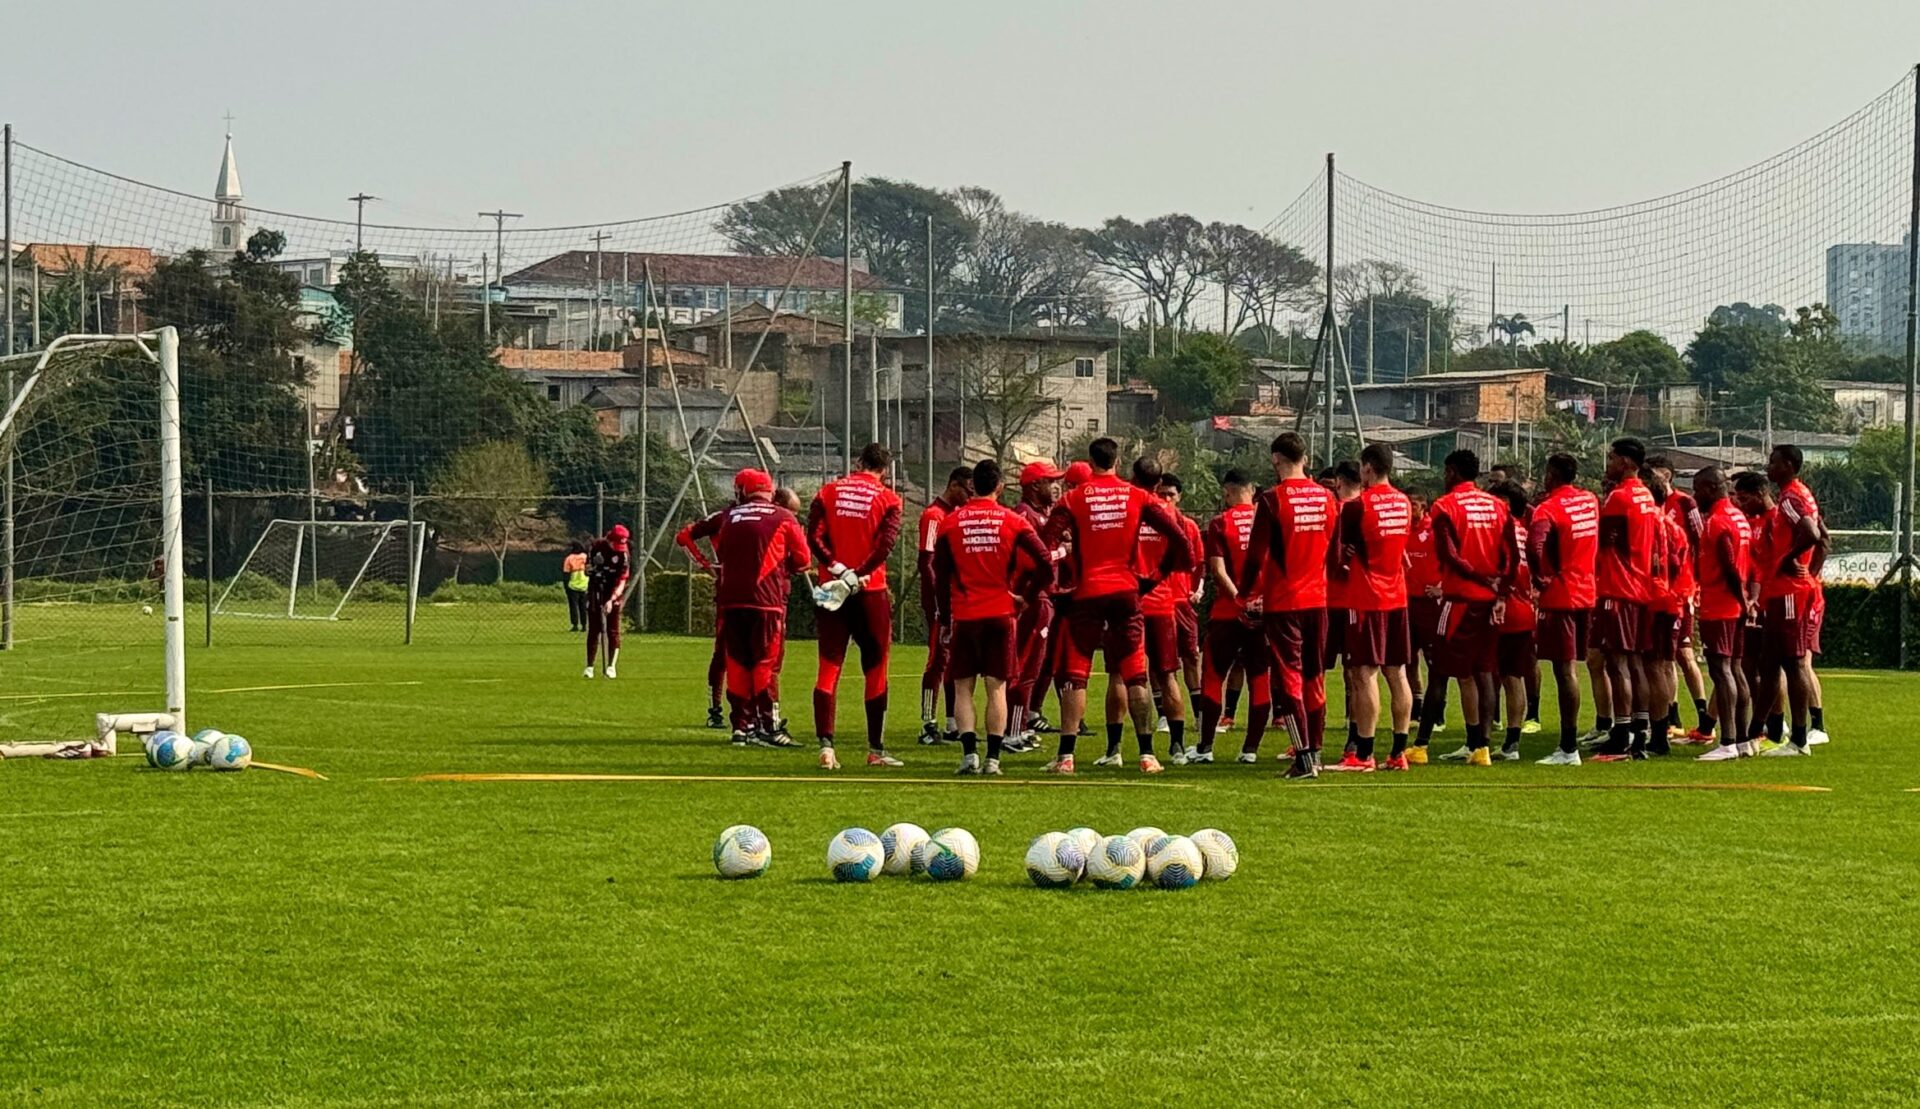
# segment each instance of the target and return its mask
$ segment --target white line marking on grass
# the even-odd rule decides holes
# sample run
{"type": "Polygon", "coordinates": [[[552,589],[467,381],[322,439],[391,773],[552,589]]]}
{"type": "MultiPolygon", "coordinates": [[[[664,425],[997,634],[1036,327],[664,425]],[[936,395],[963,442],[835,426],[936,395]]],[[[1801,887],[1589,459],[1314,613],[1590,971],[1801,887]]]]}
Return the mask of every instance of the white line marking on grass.
{"type": "MultiPolygon", "coordinates": [[[[1376,781],[1370,783],[1376,788],[1388,790],[1450,789],[1473,790],[1596,790],[1713,791],[1811,793],[1832,793],[1831,787],[1781,783],[1733,783],[1593,782],[1578,783],[1572,782],[1421,782],[1391,783],[1376,781]]],[[[1366,788],[1357,782],[1352,785],[1330,787],[1336,789],[1366,788]]]]}
{"type": "Polygon", "coordinates": [[[0,694],[0,700],[13,701],[30,701],[83,698],[119,698],[144,696],[163,697],[164,695],[151,690],[122,690],[104,692],[30,693],[0,694]]]}
{"type": "Polygon", "coordinates": [[[951,778],[909,778],[880,776],[831,778],[788,775],[603,774],[502,772],[498,773],[437,773],[377,780],[391,782],[759,782],[828,785],[898,784],[955,785],[965,788],[990,788],[1016,786],[1054,787],[1109,787],[1167,789],[1196,789],[1198,784],[1156,782],[1055,779],[1004,779],[998,782],[961,782],[951,778]]]}
{"type": "Polygon", "coordinates": [[[52,817],[65,818],[107,815],[105,810],[71,810],[65,811],[17,812],[8,813],[0,812],[0,819],[22,819],[52,817]]]}
{"type": "Polygon", "coordinates": [[[433,684],[443,685],[464,684],[495,684],[506,680],[499,678],[478,678],[474,679],[454,679],[432,682],[423,680],[385,681],[359,681],[283,684],[203,690],[196,691],[204,695],[254,693],[364,687],[412,687],[433,684]]]}

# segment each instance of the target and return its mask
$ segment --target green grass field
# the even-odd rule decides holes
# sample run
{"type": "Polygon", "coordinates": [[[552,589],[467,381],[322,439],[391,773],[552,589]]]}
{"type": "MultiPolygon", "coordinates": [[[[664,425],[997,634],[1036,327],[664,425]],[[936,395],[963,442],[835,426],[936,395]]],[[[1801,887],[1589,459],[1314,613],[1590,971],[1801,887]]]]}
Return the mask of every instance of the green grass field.
{"type": "MultiPolygon", "coordinates": [[[[193,723],[246,733],[260,758],[328,776],[151,772],[140,760],[0,763],[0,1102],[351,1105],[782,1104],[1912,1103],[1920,1057],[1918,785],[1907,738],[1920,709],[1915,678],[1834,672],[1825,679],[1833,743],[1811,759],[1472,769],[1437,764],[1406,775],[1287,785],[1273,763],[1172,769],[1160,779],[1085,770],[1074,784],[1037,785],[1040,755],[1012,758],[1007,781],[946,781],[958,752],[913,746],[921,651],[898,650],[892,734],[905,771],[817,773],[811,751],[734,750],[701,723],[707,643],[689,639],[629,640],[618,683],[582,681],[576,639],[522,613],[435,612],[413,648],[385,645],[346,627],[239,633],[190,654],[193,723]],[[1032,835],[1084,823],[1106,832],[1219,826],[1237,838],[1244,862],[1235,879],[1182,892],[1033,889],[1020,862],[1032,835]],[[833,884],[822,861],[832,832],[899,821],[968,827],[982,843],[982,871],[969,883],[833,884]],[[782,776],[777,782],[419,783],[407,777],[444,770],[782,776]],[[714,835],[736,821],[758,824],[775,844],[772,871],[757,882],[719,882],[708,861],[714,835]],[[1827,792],[1566,789],[1644,783],[1814,785],[1827,792]]],[[[0,655],[0,734],[82,730],[95,709],[157,707],[157,625],[114,616],[102,634],[137,647],[0,655]]],[[[789,713],[804,721],[813,645],[795,644],[785,672],[789,713]]],[[[856,736],[857,675],[844,683],[842,735],[856,736]]],[[[1527,757],[1550,747],[1551,719],[1527,757]]]]}

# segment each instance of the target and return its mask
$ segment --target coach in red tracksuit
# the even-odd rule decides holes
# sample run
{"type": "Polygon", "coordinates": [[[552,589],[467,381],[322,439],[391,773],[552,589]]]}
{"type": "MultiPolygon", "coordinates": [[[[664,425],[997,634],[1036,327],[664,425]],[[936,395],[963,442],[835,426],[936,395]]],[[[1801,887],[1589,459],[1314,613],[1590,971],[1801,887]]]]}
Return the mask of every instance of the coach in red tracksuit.
{"type": "Polygon", "coordinates": [[[790,747],[794,741],[775,732],[773,683],[776,669],[784,648],[785,616],[791,576],[806,569],[808,558],[807,538],[794,514],[773,502],[774,481],[765,473],[753,469],[740,474],[738,488],[743,502],[727,510],[714,543],[720,568],[715,594],[725,640],[727,694],[733,722],[733,744],[790,747]]]}
{"type": "MultiPolygon", "coordinates": [[[[1019,657],[1007,691],[1008,714],[1007,736],[1018,737],[1025,729],[1029,713],[1037,714],[1051,675],[1052,630],[1055,612],[1048,591],[1043,590],[1020,612],[1016,629],[1016,641],[1019,657]]],[[[1040,460],[1024,465],[1020,475],[1022,498],[1014,510],[1037,534],[1045,527],[1047,516],[1057,498],[1057,481],[1063,476],[1048,460],[1040,460]]],[[[1048,586],[1055,582],[1051,551],[1044,570],[1048,586]]]]}

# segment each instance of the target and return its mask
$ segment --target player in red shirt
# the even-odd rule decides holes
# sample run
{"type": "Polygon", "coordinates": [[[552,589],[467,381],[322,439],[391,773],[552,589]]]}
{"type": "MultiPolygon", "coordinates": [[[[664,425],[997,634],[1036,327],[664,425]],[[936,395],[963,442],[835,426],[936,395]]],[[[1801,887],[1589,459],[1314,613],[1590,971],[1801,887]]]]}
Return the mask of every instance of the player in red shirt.
{"type": "Polygon", "coordinates": [[[609,679],[617,678],[617,662],[621,644],[621,613],[631,572],[628,528],[615,523],[602,538],[592,542],[588,554],[588,621],[585,678],[595,678],[595,665],[604,643],[604,675],[609,679]]]}
{"type": "Polygon", "coordinates": [[[1740,659],[1744,636],[1742,625],[1756,607],[1747,590],[1751,574],[1751,530],[1748,520],[1731,499],[1728,480],[1719,468],[1709,466],[1698,471],[1693,478],[1694,494],[1704,519],[1696,566],[1699,587],[1698,638],[1706,654],[1713,685],[1713,715],[1720,725],[1720,744],[1698,757],[1700,761],[1726,761],[1754,753],[1745,736],[1752,703],[1740,659]]]}
{"type": "Polygon", "coordinates": [[[950,640],[950,671],[956,687],[956,714],[964,750],[959,775],[998,775],[1008,716],[1007,686],[1016,669],[1019,656],[1016,635],[1017,615],[1032,607],[1051,572],[1051,560],[1031,524],[1021,514],[998,503],[1003,481],[998,463],[987,459],[973,467],[973,498],[949,514],[936,542],[936,579],[939,583],[941,627],[950,640]],[[977,752],[973,694],[975,678],[983,679],[986,693],[987,752],[984,767],[977,752]]]}
{"type": "Polygon", "coordinates": [[[1062,667],[1067,690],[1063,697],[1059,753],[1047,769],[1053,773],[1073,774],[1075,742],[1085,710],[1086,686],[1095,649],[1104,654],[1109,673],[1126,684],[1124,696],[1134,722],[1144,773],[1160,773],[1161,767],[1153,752],[1151,702],[1148,686],[1140,597],[1158,583],[1155,577],[1142,582],[1133,561],[1142,522],[1169,540],[1158,577],[1184,567],[1185,543],[1175,516],[1146,489],[1122,481],[1114,472],[1119,447],[1114,440],[1103,436],[1088,445],[1092,477],[1063,496],[1052,510],[1042,540],[1050,548],[1069,538],[1075,586],[1062,667]]]}
{"type": "Polygon", "coordinates": [[[1549,663],[1555,678],[1561,736],[1557,750],[1538,761],[1544,765],[1579,765],[1578,720],[1581,709],[1581,690],[1576,666],[1588,658],[1590,621],[1596,599],[1595,574],[1599,528],[1599,499],[1576,484],[1577,462],[1570,454],[1556,453],[1547,459],[1544,497],[1531,513],[1526,548],[1528,569],[1536,592],[1536,652],[1549,663]]]}
{"type": "MultiPolygon", "coordinates": [[[[1173,509],[1185,535],[1191,560],[1191,568],[1174,572],[1176,583],[1173,589],[1174,618],[1181,675],[1185,683],[1185,702],[1190,705],[1201,689],[1201,652],[1197,608],[1204,596],[1204,536],[1197,522],[1179,509],[1184,495],[1183,482],[1176,474],[1162,473],[1156,493],[1173,509]]],[[[1170,746],[1171,762],[1184,766],[1189,760],[1189,751],[1180,737],[1174,737],[1170,746]]],[[[1163,714],[1159,726],[1171,732],[1173,727],[1163,714]]]]}
{"type": "Polygon", "coordinates": [[[928,633],[928,652],[921,685],[921,710],[922,724],[919,743],[929,745],[957,738],[955,715],[955,696],[953,683],[945,677],[947,648],[935,618],[937,591],[932,562],[939,529],[946,516],[971,497],[971,467],[959,466],[951,470],[944,491],[923,509],[917,526],[917,572],[921,610],[928,633]],[[944,733],[935,717],[939,693],[945,689],[945,728],[944,733]]]}
{"type": "MultiPolygon", "coordinates": [[[[1176,676],[1184,668],[1177,605],[1190,594],[1188,570],[1181,569],[1169,571],[1141,598],[1140,607],[1144,623],[1144,640],[1151,694],[1162,707],[1159,716],[1170,732],[1169,753],[1174,765],[1186,764],[1185,728],[1186,718],[1185,697],[1176,676]]],[[[1177,545],[1184,549],[1177,561],[1184,566],[1197,566],[1201,559],[1197,528],[1189,532],[1185,518],[1157,493],[1164,477],[1154,459],[1142,457],[1132,464],[1132,482],[1140,488],[1153,491],[1154,498],[1180,525],[1175,537],[1166,537],[1143,523],[1134,552],[1136,572],[1142,579],[1156,577],[1156,569],[1168,558],[1166,546],[1177,545]]],[[[1114,722],[1123,717],[1124,707],[1118,700],[1117,693],[1110,685],[1108,697],[1109,738],[1106,759],[1120,766],[1120,729],[1114,722]]]]}
{"type": "Polygon", "coordinates": [[[1635,438],[1614,440],[1609,451],[1607,477],[1614,483],[1601,508],[1596,584],[1599,600],[1593,632],[1594,643],[1603,654],[1608,672],[1612,712],[1610,737],[1594,753],[1596,762],[1645,758],[1650,727],[1649,709],[1651,686],[1647,658],[1652,649],[1651,613],[1657,575],[1664,575],[1665,567],[1657,564],[1657,555],[1663,546],[1660,508],[1639,476],[1645,457],[1644,445],[1635,438]]]}
{"type": "Polygon", "coordinates": [[[1431,504],[1424,497],[1413,497],[1416,521],[1405,552],[1408,605],[1408,623],[1414,658],[1408,669],[1418,719],[1415,739],[1405,754],[1410,765],[1426,765],[1431,734],[1443,729],[1447,680],[1436,665],[1440,646],[1438,628],[1441,589],[1439,567],[1434,551],[1431,504]],[[1421,682],[1420,658],[1426,661],[1425,682],[1421,682]]]}
{"type": "Polygon", "coordinates": [[[1333,769],[1365,773],[1375,770],[1375,740],[1380,708],[1376,677],[1384,674],[1389,692],[1393,743],[1384,768],[1404,771],[1414,701],[1406,673],[1413,654],[1407,618],[1405,551],[1415,524],[1411,499],[1391,485],[1392,451],[1386,444],[1374,443],[1363,449],[1359,465],[1360,491],[1342,505],[1340,523],[1341,560],[1347,569],[1345,592],[1347,618],[1342,631],[1342,649],[1349,671],[1349,716],[1355,730],[1355,748],[1333,769]]]}
{"type": "Polygon", "coordinates": [[[1749,690],[1751,705],[1746,739],[1754,752],[1784,739],[1785,703],[1784,677],[1776,672],[1764,684],[1762,674],[1765,651],[1765,636],[1759,602],[1760,569],[1767,561],[1766,523],[1773,509],[1771,490],[1763,473],[1746,471],[1734,475],[1734,500],[1748,521],[1750,538],[1747,596],[1753,604],[1743,627],[1741,664],[1749,690]]]}
{"type": "MultiPolygon", "coordinates": [[[[1270,653],[1270,666],[1278,678],[1279,713],[1292,741],[1288,779],[1317,778],[1325,718],[1324,653],[1328,570],[1340,555],[1335,536],[1337,507],[1332,493],[1306,475],[1307,447],[1300,435],[1288,431],[1275,438],[1269,448],[1277,485],[1258,498],[1250,543],[1237,585],[1249,612],[1260,614],[1270,653]]],[[[1240,761],[1252,761],[1247,751],[1240,761]]]]}
{"type": "MultiPolygon", "coordinates": [[[[1679,527],[1684,543],[1684,556],[1680,570],[1686,601],[1678,613],[1675,654],[1677,664],[1696,709],[1696,728],[1683,732],[1677,697],[1677,683],[1673,687],[1674,695],[1667,709],[1666,725],[1671,738],[1688,743],[1710,743],[1715,722],[1706,699],[1706,688],[1698,660],[1695,604],[1698,584],[1693,575],[1704,526],[1704,517],[1695,497],[1684,489],[1677,480],[1671,460],[1666,455],[1654,455],[1648,459],[1648,470],[1670,491],[1661,501],[1661,509],[1670,522],[1679,527]]],[[[1683,552],[1677,548],[1673,553],[1679,558],[1683,552]]]]}
{"type": "Polygon", "coordinates": [[[1199,721],[1198,745],[1189,755],[1189,763],[1212,763],[1215,732],[1221,722],[1226,676],[1237,667],[1246,675],[1247,688],[1251,691],[1245,752],[1256,757],[1271,709],[1267,651],[1257,618],[1246,611],[1238,587],[1252,535],[1255,513],[1252,486],[1239,470],[1228,470],[1222,481],[1223,510],[1209,523],[1203,539],[1203,554],[1215,595],[1208,616],[1201,691],[1195,698],[1199,721]]]}
{"type": "MultiPolygon", "coordinates": [[[[1049,635],[1049,654],[1045,664],[1046,681],[1038,683],[1030,705],[1030,728],[1036,734],[1055,730],[1039,711],[1048,686],[1052,687],[1058,705],[1063,707],[1067,692],[1065,665],[1074,592],[1077,585],[1070,538],[1049,546],[1054,563],[1054,581],[1047,593],[1053,608],[1053,625],[1049,635]]],[[[1090,464],[1084,460],[1075,460],[1065,468],[1061,481],[1060,494],[1086,483],[1094,476],[1090,464]]],[[[1079,735],[1092,734],[1083,721],[1079,735]]]]}
{"type": "MultiPolygon", "coordinates": [[[[1055,611],[1049,593],[1055,583],[1054,556],[1064,557],[1064,552],[1050,552],[1045,577],[1049,589],[1040,591],[1029,605],[1020,611],[1016,629],[1017,666],[1006,693],[1009,717],[1004,748],[1013,754],[1033,749],[1037,742],[1028,727],[1030,713],[1036,716],[1051,678],[1052,636],[1055,611]]],[[[1048,460],[1040,460],[1026,464],[1020,472],[1021,500],[1013,510],[1034,529],[1037,538],[1058,495],[1057,481],[1063,476],[1048,460]]]]}
{"type": "MultiPolygon", "coordinates": [[[[717,578],[717,567],[700,545],[702,539],[711,545],[716,538],[727,509],[740,502],[736,491],[736,500],[701,519],[685,525],[676,534],[674,542],[685,551],[690,562],[717,578]]],[[[719,610],[715,609],[714,642],[709,664],[708,681],[710,696],[707,721],[707,727],[723,728],[728,725],[723,707],[725,690],[725,662],[724,637],[719,610]]]]}
{"type": "MultiPolygon", "coordinates": [[[[1529,691],[1528,678],[1538,674],[1537,633],[1537,595],[1527,560],[1522,553],[1515,560],[1511,587],[1498,628],[1497,675],[1505,697],[1505,733],[1502,747],[1495,757],[1505,761],[1519,761],[1523,715],[1537,700],[1529,691]]],[[[1528,547],[1532,507],[1525,489],[1518,480],[1510,479],[1493,484],[1487,491],[1505,501],[1514,530],[1516,554],[1528,547]]]]}
{"type": "MultiPolygon", "coordinates": [[[[1655,523],[1657,563],[1662,569],[1653,584],[1653,600],[1650,606],[1653,641],[1648,657],[1649,703],[1658,716],[1651,721],[1647,750],[1654,755],[1671,754],[1670,744],[1677,730],[1670,722],[1670,706],[1677,696],[1679,668],[1677,664],[1683,629],[1683,615],[1690,609],[1693,584],[1691,564],[1692,555],[1684,529],[1663,507],[1655,523]]],[[[1665,506],[1672,491],[1651,469],[1645,482],[1656,503],[1665,506]]]]}
{"type": "Polygon", "coordinates": [[[1772,449],[1766,474],[1778,491],[1763,529],[1764,558],[1756,565],[1763,629],[1762,686],[1768,686],[1784,671],[1791,728],[1787,742],[1762,753],[1767,756],[1800,756],[1808,754],[1809,708],[1813,683],[1812,654],[1817,652],[1821,598],[1818,583],[1818,563],[1823,563],[1828,539],[1815,498],[1799,476],[1803,464],[1802,451],[1792,444],[1781,444],[1772,449]]]}
{"type": "Polygon", "coordinates": [[[838,684],[849,640],[859,648],[863,673],[869,766],[897,767],[903,764],[884,750],[884,737],[891,630],[891,595],[886,583],[886,564],[900,532],[903,508],[900,499],[883,481],[892,458],[886,447],[872,442],[862,449],[853,473],[824,485],[810,506],[807,533],[822,581],[838,579],[854,591],[838,609],[820,611],[817,622],[819,663],[813,697],[814,718],[822,769],[839,768],[833,745],[838,684]]]}
{"type": "Polygon", "coordinates": [[[1474,451],[1456,450],[1445,457],[1442,477],[1449,491],[1433,503],[1434,555],[1441,572],[1442,603],[1437,625],[1441,640],[1437,671],[1458,681],[1463,719],[1467,735],[1464,747],[1442,758],[1484,767],[1491,764],[1487,726],[1496,693],[1495,673],[1498,669],[1498,631],[1519,559],[1514,530],[1506,502],[1475,486],[1480,461],[1474,451]]]}
{"type": "MultiPolygon", "coordinates": [[[[1343,656],[1350,608],[1349,585],[1351,577],[1348,567],[1342,559],[1330,568],[1326,638],[1323,648],[1323,670],[1332,671],[1338,659],[1343,656]]],[[[1326,471],[1331,477],[1321,482],[1335,494],[1337,518],[1344,510],[1344,506],[1360,494],[1362,483],[1359,463],[1347,458],[1326,471]]],[[[1354,676],[1350,664],[1339,668],[1343,689],[1343,705],[1347,707],[1346,736],[1341,761],[1328,769],[1354,769],[1345,765],[1358,747],[1358,725],[1352,708],[1354,703],[1354,676]]],[[[1336,524],[1335,546],[1340,545],[1342,525],[1336,524]]]]}
{"type": "Polygon", "coordinates": [[[745,470],[735,480],[741,502],[726,511],[714,544],[720,568],[714,595],[726,641],[728,698],[734,726],[733,745],[794,746],[793,740],[776,729],[774,676],[784,649],[784,625],[791,576],[807,569],[808,539],[791,511],[773,502],[774,480],[759,470],[745,470]]]}

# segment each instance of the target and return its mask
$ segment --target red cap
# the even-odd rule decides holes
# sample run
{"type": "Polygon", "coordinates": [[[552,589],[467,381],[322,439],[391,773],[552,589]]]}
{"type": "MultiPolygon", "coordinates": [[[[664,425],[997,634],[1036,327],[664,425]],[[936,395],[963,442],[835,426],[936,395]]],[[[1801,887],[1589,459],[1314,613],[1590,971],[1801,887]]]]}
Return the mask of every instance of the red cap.
{"type": "Polygon", "coordinates": [[[1093,474],[1090,464],[1084,461],[1075,461],[1068,466],[1062,476],[1066,484],[1070,486],[1076,486],[1091,480],[1093,474]]]}
{"type": "Polygon", "coordinates": [[[1063,476],[1061,472],[1054,469],[1052,463],[1048,460],[1039,460],[1026,464],[1023,468],[1020,475],[1020,484],[1025,485],[1057,480],[1063,476]]]}
{"type": "Polygon", "coordinates": [[[607,534],[609,541],[616,547],[623,547],[627,545],[631,534],[624,524],[615,524],[609,530],[607,534]]]}
{"type": "Polygon", "coordinates": [[[751,495],[757,493],[771,493],[775,487],[773,479],[766,472],[756,469],[748,468],[740,471],[735,475],[734,483],[736,491],[742,495],[751,495]]]}

